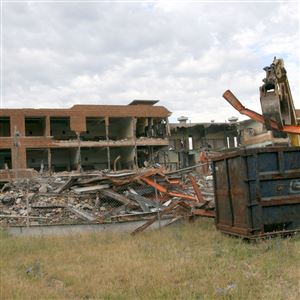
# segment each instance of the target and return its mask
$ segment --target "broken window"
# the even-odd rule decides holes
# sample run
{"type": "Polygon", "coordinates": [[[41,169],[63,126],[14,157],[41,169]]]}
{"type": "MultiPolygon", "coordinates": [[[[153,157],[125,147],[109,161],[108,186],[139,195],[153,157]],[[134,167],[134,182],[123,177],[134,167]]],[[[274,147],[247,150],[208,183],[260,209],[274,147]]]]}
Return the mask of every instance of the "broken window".
{"type": "Polygon", "coordinates": [[[141,137],[141,136],[145,137],[154,138],[164,138],[166,135],[166,122],[164,119],[158,118],[138,118],[137,121],[137,137],[141,137]]]}
{"type": "Polygon", "coordinates": [[[57,140],[62,140],[77,139],[77,136],[75,132],[70,130],[70,118],[68,117],[50,117],[50,133],[53,138],[57,140]]]}
{"type": "Polygon", "coordinates": [[[86,120],[86,132],[82,133],[81,136],[81,140],[85,141],[93,141],[106,140],[105,120],[103,117],[87,117],[86,120]]]}
{"type": "Polygon", "coordinates": [[[48,170],[48,149],[40,149],[35,148],[31,149],[26,149],[26,162],[27,168],[32,168],[38,171],[41,171],[48,170]]]}
{"type": "Polygon", "coordinates": [[[45,117],[25,117],[25,135],[28,136],[45,136],[45,117]]]}
{"type": "Polygon", "coordinates": [[[51,149],[51,169],[56,172],[65,171],[70,171],[75,170],[77,169],[78,161],[79,161],[78,156],[78,148],[55,148],[51,149]]]}
{"type": "Polygon", "coordinates": [[[152,150],[150,146],[141,146],[137,147],[137,163],[139,168],[148,167],[152,162],[153,164],[152,151],[152,150]]]}
{"type": "Polygon", "coordinates": [[[163,119],[154,119],[153,122],[153,127],[152,125],[153,133],[153,137],[158,138],[164,138],[166,135],[166,121],[163,119]]]}
{"type": "Polygon", "coordinates": [[[10,132],[10,118],[8,117],[0,117],[0,136],[3,137],[9,137],[11,135],[10,132]]]}
{"type": "Polygon", "coordinates": [[[144,118],[137,118],[136,127],[136,138],[145,137],[149,136],[148,133],[149,123],[150,125],[149,119],[151,118],[142,117],[144,118]]]}
{"type": "Polygon", "coordinates": [[[137,149],[137,163],[139,168],[147,167],[152,166],[155,164],[159,164],[161,165],[168,166],[169,160],[169,148],[164,146],[160,147],[161,146],[138,146],[137,149]]]}
{"type": "Polygon", "coordinates": [[[174,142],[177,142],[173,139],[169,139],[169,151],[172,151],[176,150],[176,143],[174,142]]]}
{"type": "Polygon", "coordinates": [[[133,137],[133,119],[131,118],[109,118],[109,139],[112,140],[119,140],[132,139],[133,137]]]}
{"type": "Polygon", "coordinates": [[[122,169],[133,169],[135,165],[135,154],[134,147],[113,147],[109,149],[111,150],[110,151],[111,169],[121,170],[122,169]]]}
{"type": "Polygon", "coordinates": [[[81,148],[81,165],[84,171],[89,170],[98,170],[107,169],[108,167],[108,162],[107,149],[106,147],[104,148],[81,148]]]}
{"type": "Polygon", "coordinates": [[[10,169],[12,168],[12,164],[11,149],[0,149],[0,169],[6,169],[6,168],[10,169]]]}

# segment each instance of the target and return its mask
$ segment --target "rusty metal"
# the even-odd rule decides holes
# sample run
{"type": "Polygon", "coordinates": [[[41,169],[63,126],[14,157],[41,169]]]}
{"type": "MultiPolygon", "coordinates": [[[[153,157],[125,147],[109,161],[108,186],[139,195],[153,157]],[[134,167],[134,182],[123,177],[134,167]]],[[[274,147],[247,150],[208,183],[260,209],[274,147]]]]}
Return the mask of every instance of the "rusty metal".
{"type": "Polygon", "coordinates": [[[197,197],[198,202],[202,202],[203,203],[205,202],[203,196],[199,187],[194,177],[195,176],[189,175],[188,178],[189,178],[195,193],[197,197]]]}
{"type": "Polygon", "coordinates": [[[213,169],[216,212],[216,225],[218,229],[230,233],[248,237],[269,233],[274,231],[289,230],[296,230],[300,229],[300,179],[299,175],[300,165],[300,147],[270,147],[266,148],[262,148],[241,150],[226,154],[213,160],[213,169]]]}
{"type": "Polygon", "coordinates": [[[249,109],[245,108],[242,104],[230,90],[227,90],[223,95],[224,98],[237,110],[242,114],[243,114],[258,122],[265,124],[268,124],[268,126],[275,130],[284,132],[292,134],[300,134],[300,126],[294,125],[285,125],[281,127],[275,120],[265,118],[264,116],[256,112],[249,109]]]}
{"type": "Polygon", "coordinates": [[[269,91],[264,93],[261,92],[261,98],[260,96],[261,106],[262,110],[265,121],[265,123],[267,130],[272,130],[272,125],[271,127],[268,121],[271,120],[275,120],[280,130],[282,130],[284,125],[284,121],[280,108],[280,101],[278,95],[273,91],[269,91]]]}
{"type": "Polygon", "coordinates": [[[215,218],[215,211],[212,211],[211,209],[211,211],[203,209],[195,209],[192,211],[193,215],[198,216],[213,218],[215,218]]]}
{"type": "Polygon", "coordinates": [[[157,190],[162,193],[167,193],[167,189],[154,181],[154,180],[151,179],[146,177],[141,177],[140,179],[157,190]]]}
{"type": "Polygon", "coordinates": [[[178,179],[168,179],[168,181],[170,184],[177,185],[182,184],[182,181],[178,179]]]}
{"type": "Polygon", "coordinates": [[[175,192],[169,191],[164,187],[161,185],[157,183],[153,180],[149,178],[145,177],[141,177],[140,179],[146,183],[159,191],[159,192],[164,193],[172,197],[176,197],[190,200],[195,201],[197,201],[197,199],[193,196],[182,193],[175,192]]]}
{"type": "Polygon", "coordinates": [[[134,231],[130,234],[134,236],[135,235],[138,233],[143,231],[156,221],[158,220],[158,218],[170,213],[174,211],[174,210],[177,206],[181,207],[185,209],[187,214],[190,215],[191,215],[191,208],[189,205],[182,201],[176,201],[172,203],[171,203],[168,207],[161,211],[159,215],[156,214],[154,217],[141,226],[134,230],[134,231]]]}
{"type": "Polygon", "coordinates": [[[172,197],[176,197],[189,200],[193,201],[197,201],[197,199],[193,196],[181,193],[173,192],[168,192],[167,194],[172,197]]]}

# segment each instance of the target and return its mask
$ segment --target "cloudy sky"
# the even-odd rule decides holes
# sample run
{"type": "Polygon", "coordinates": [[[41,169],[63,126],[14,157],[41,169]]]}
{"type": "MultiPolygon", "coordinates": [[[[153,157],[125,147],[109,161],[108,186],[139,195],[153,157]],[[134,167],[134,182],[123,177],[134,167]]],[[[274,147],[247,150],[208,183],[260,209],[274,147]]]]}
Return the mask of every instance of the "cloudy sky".
{"type": "Polygon", "coordinates": [[[3,1],[1,14],[2,32],[2,108],[41,107],[70,107],[75,104],[127,104],[134,99],[157,99],[172,112],[171,122],[181,115],[187,116],[194,122],[201,122],[213,120],[222,121],[233,115],[238,115],[221,96],[226,89],[231,89],[248,108],[259,110],[259,87],[264,76],[263,67],[270,64],[275,56],[284,58],[296,107],[300,108],[299,17],[299,4],[295,1],[255,1],[198,1],[168,1],[107,1],[103,2],[45,1],[26,2],[3,1]]]}

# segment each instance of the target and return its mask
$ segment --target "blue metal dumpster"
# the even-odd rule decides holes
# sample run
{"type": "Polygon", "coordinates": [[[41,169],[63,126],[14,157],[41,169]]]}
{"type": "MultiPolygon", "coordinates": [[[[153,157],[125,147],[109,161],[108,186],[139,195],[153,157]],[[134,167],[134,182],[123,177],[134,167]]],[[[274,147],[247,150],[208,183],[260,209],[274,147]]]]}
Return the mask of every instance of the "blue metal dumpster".
{"type": "Polygon", "coordinates": [[[246,237],[251,237],[260,236],[276,232],[285,232],[296,231],[300,229],[300,147],[271,147],[269,148],[258,148],[241,150],[224,154],[213,161],[213,168],[214,186],[216,210],[216,227],[220,230],[229,233],[246,237]]]}

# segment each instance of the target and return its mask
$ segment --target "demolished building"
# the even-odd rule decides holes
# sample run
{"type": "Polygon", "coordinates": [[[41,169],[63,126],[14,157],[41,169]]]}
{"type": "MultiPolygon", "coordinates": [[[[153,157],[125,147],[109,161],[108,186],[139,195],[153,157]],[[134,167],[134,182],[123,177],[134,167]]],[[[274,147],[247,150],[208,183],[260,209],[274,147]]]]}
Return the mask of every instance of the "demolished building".
{"type": "Polygon", "coordinates": [[[238,127],[236,121],[230,123],[222,122],[191,123],[187,122],[188,118],[186,117],[178,117],[179,123],[170,123],[170,132],[171,130],[169,154],[170,165],[176,168],[182,168],[198,164],[201,151],[220,151],[237,147],[238,143],[238,127]]]}
{"type": "MultiPolygon", "coordinates": [[[[169,123],[170,130],[168,159],[170,167],[174,169],[192,166],[199,163],[200,153],[205,150],[213,156],[218,152],[240,148],[250,148],[276,146],[290,146],[291,142],[290,138],[285,132],[275,132],[267,129],[265,125],[252,119],[248,119],[240,121],[234,117],[229,118],[227,122],[188,122],[188,117],[180,117],[177,123],[169,123]]],[[[296,110],[297,121],[300,125],[300,110],[296,110]]]]}
{"type": "Polygon", "coordinates": [[[135,100],[128,105],[75,105],[68,109],[0,109],[0,170],[0,179],[5,180],[9,177],[29,177],[29,169],[41,170],[58,171],[114,169],[133,169],[143,165],[145,161],[152,161],[159,158],[156,154],[161,149],[168,146],[168,136],[169,132],[168,119],[170,113],[164,106],[154,106],[158,101],[135,100]]]}

